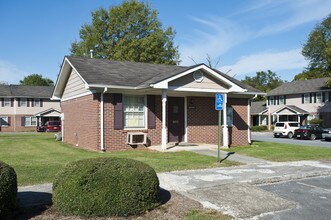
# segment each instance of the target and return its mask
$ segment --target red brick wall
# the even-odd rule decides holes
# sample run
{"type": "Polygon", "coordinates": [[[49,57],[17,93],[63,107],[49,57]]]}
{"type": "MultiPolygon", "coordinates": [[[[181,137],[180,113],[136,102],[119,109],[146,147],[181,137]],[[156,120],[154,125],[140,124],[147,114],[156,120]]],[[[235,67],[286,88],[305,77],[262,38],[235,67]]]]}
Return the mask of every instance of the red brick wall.
{"type": "MultiPolygon", "coordinates": [[[[215,110],[215,97],[188,97],[188,104],[192,98],[194,108],[188,108],[187,112],[188,114],[187,122],[188,138],[188,142],[193,143],[203,143],[218,144],[218,111],[215,110]]],[[[247,109],[248,99],[229,98],[227,105],[229,107],[233,107],[233,126],[229,128],[229,142],[230,146],[243,145],[248,145],[247,118],[247,109]]],[[[223,133],[221,128],[221,145],[223,142],[223,133]]]]}
{"type": "MultiPolygon", "coordinates": [[[[100,150],[100,94],[96,95],[90,95],[67,101],[61,102],[62,111],[65,117],[64,126],[64,142],[93,150],[100,150]]],[[[188,102],[193,98],[195,108],[187,110],[188,116],[187,122],[188,138],[188,142],[193,143],[204,143],[217,144],[218,138],[218,111],[215,110],[215,102],[213,97],[192,97],[188,97],[188,102]]],[[[161,96],[155,96],[155,105],[156,125],[156,129],[128,130],[114,130],[114,100],[112,94],[104,94],[104,144],[106,151],[131,149],[131,146],[126,144],[127,133],[140,131],[147,133],[147,135],[150,145],[156,145],[161,144],[162,117],[161,115],[162,109],[161,96]]],[[[227,106],[232,106],[234,110],[234,126],[229,129],[231,146],[248,144],[247,129],[247,99],[230,99],[227,106]]]]}
{"type": "Polygon", "coordinates": [[[62,112],[64,113],[64,142],[77,146],[93,150],[100,150],[100,125],[99,96],[101,95],[95,94],[89,95],[66,101],[62,102],[61,103],[62,112]]]}
{"type": "Polygon", "coordinates": [[[187,100],[189,106],[187,110],[187,120],[188,142],[191,143],[201,143],[218,144],[218,111],[215,110],[215,98],[211,97],[188,97],[187,100]]]}
{"type": "Polygon", "coordinates": [[[250,144],[248,142],[248,131],[247,133],[248,126],[247,122],[248,118],[247,111],[248,99],[238,98],[230,98],[232,99],[228,99],[228,101],[227,105],[233,107],[233,124],[232,128],[229,128],[229,140],[230,146],[246,145],[250,144]]]}
{"type": "Polygon", "coordinates": [[[147,137],[151,145],[156,145],[161,144],[161,133],[162,125],[161,118],[162,120],[161,113],[162,111],[161,96],[155,96],[155,105],[156,125],[155,129],[131,130],[114,130],[114,104],[113,95],[109,94],[104,94],[104,117],[105,121],[104,125],[105,139],[105,147],[107,151],[112,150],[118,150],[131,149],[131,146],[126,144],[127,132],[142,132],[147,133],[147,137]]]}

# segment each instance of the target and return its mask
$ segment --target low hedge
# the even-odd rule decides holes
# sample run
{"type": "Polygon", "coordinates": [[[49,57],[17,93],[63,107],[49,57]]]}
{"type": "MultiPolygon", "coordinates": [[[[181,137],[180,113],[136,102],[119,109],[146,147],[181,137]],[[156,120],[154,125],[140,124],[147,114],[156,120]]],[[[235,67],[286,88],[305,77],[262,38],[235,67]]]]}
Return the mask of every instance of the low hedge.
{"type": "Polygon", "coordinates": [[[92,159],[86,159],[69,163],[57,176],[53,186],[53,202],[56,208],[64,215],[76,215],[89,217],[92,216],[126,216],[139,214],[156,207],[160,205],[159,192],[159,181],[154,169],[144,163],[130,159],[118,158],[94,158],[92,159]]]}
{"type": "Polygon", "coordinates": [[[17,178],[15,170],[10,166],[4,162],[0,161],[0,219],[10,219],[10,215],[11,216],[13,211],[17,208],[17,178]]]}
{"type": "Polygon", "coordinates": [[[266,125],[262,125],[260,126],[252,126],[252,131],[264,131],[268,130],[268,127],[266,125]]]}

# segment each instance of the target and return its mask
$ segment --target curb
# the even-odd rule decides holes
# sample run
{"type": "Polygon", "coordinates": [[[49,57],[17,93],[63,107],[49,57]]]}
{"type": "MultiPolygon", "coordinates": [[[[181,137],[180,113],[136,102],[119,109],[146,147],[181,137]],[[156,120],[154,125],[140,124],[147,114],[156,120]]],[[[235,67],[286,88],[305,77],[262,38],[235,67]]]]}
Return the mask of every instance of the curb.
{"type": "Polygon", "coordinates": [[[247,181],[247,183],[249,183],[255,185],[259,185],[277,183],[282,182],[291,181],[309,178],[316,177],[331,176],[331,170],[329,171],[324,171],[312,172],[304,174],[294,174],[275,177],[259,179],[247,181]]]}

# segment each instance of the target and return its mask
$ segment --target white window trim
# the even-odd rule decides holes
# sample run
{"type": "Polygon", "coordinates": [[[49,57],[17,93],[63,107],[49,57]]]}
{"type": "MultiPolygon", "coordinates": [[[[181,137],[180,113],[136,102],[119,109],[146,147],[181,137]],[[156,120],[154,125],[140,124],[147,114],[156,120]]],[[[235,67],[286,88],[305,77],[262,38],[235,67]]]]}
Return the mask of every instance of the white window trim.
{"type": "Polygon", "coordinates": [[[285,98],[284,96],[279,96],[279,105],[284,105],[285,101],[284,102],[285,98]]]}
{"type": "Polygon", "coordinates": [[[0,116],[0,120],[3,119],[1,118],[6,118],[7,125],[3,125],[2,126],[1,121],[0,122],[0,126],[3,127],[8,127],[9,126],[8,123],[8,118],[10,117],[6,116],[0,116]]]}
{"type": "Polygon", "coordinates": [[[33,100],[34,103],[34,107],[42,107],[41,106],[40,100],[41,99],[37,98],[33,100]],[[39,102],[38,106],[36,104],[36,100],[40,101],[39,102]]]}
{"type": "Polygon", "coordinates": [[[322,103],[323,99],[323,97],[322,92],[317,92],[316,95],[316,103],[322,103]],[[318,99],[318,94],[320,96],[318,99]]]}
{"type": "Polygon", "coordinates": [[[122,94],[123,99],[122,102],[123,107],[122,112],[123,128],[123,130],[146,130],[148,129],[147,124],[148,126],[148,117],[147,100],[147,96],[145,95],[138,95],[126,94],[122,94]],[[129,97],[127,96],[137,96],[144,97],[144,127],[125,127],[125,122],[124,107],[124,103],[125,97],[129,97]]]}
{"type": "Polygon", "coordinates": [[[4,98],[4,107],[9,107],[11,107],[11,99],[9,98],[4,98]],[[7,106],[6,105],[6,103],[9,103],[9,105],[7,106]]]}
{"type": "Polygon", "coordinates": [[[20,101],[20,107],[27,107],[28,100],[26,99],[28,98],[21,98],[20,101]],[[22,104],[25,103],[25,105],[22,104]]]}
{"type": "Polygon", "coordinates": [[[308,93],[304,93],[304,104],[310,103],[310,94],[308,93]],[[306,99],[307,97],[307,101],[306,99]]]}
{"type": "Polygon", "coordinates": [[[25,121],[24,119],[25,124],[24,122],[24,127],[36,127],[37,125],[37,121],[38,123],[37,118],[38,117],[32,116],[25,116],[25,121]],[[35,118],[36,120],[36,125],[32,125],[31,122],[32,122],[32,118],[35,118]],[[27,125],[26,122],[26,118],[30,118],[30,125],[27,125]]]}

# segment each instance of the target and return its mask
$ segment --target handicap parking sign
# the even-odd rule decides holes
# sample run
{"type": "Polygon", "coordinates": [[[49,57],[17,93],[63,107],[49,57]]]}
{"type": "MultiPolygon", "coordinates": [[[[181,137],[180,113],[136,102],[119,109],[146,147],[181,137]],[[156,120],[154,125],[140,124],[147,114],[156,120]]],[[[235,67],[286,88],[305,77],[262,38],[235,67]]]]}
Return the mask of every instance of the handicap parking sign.
{"type": "Polygon", "coordinates": [[[223,95],[221,94],[216,94],[215,99],[215,109],[218,110],[223,110],[223,95]]]}

